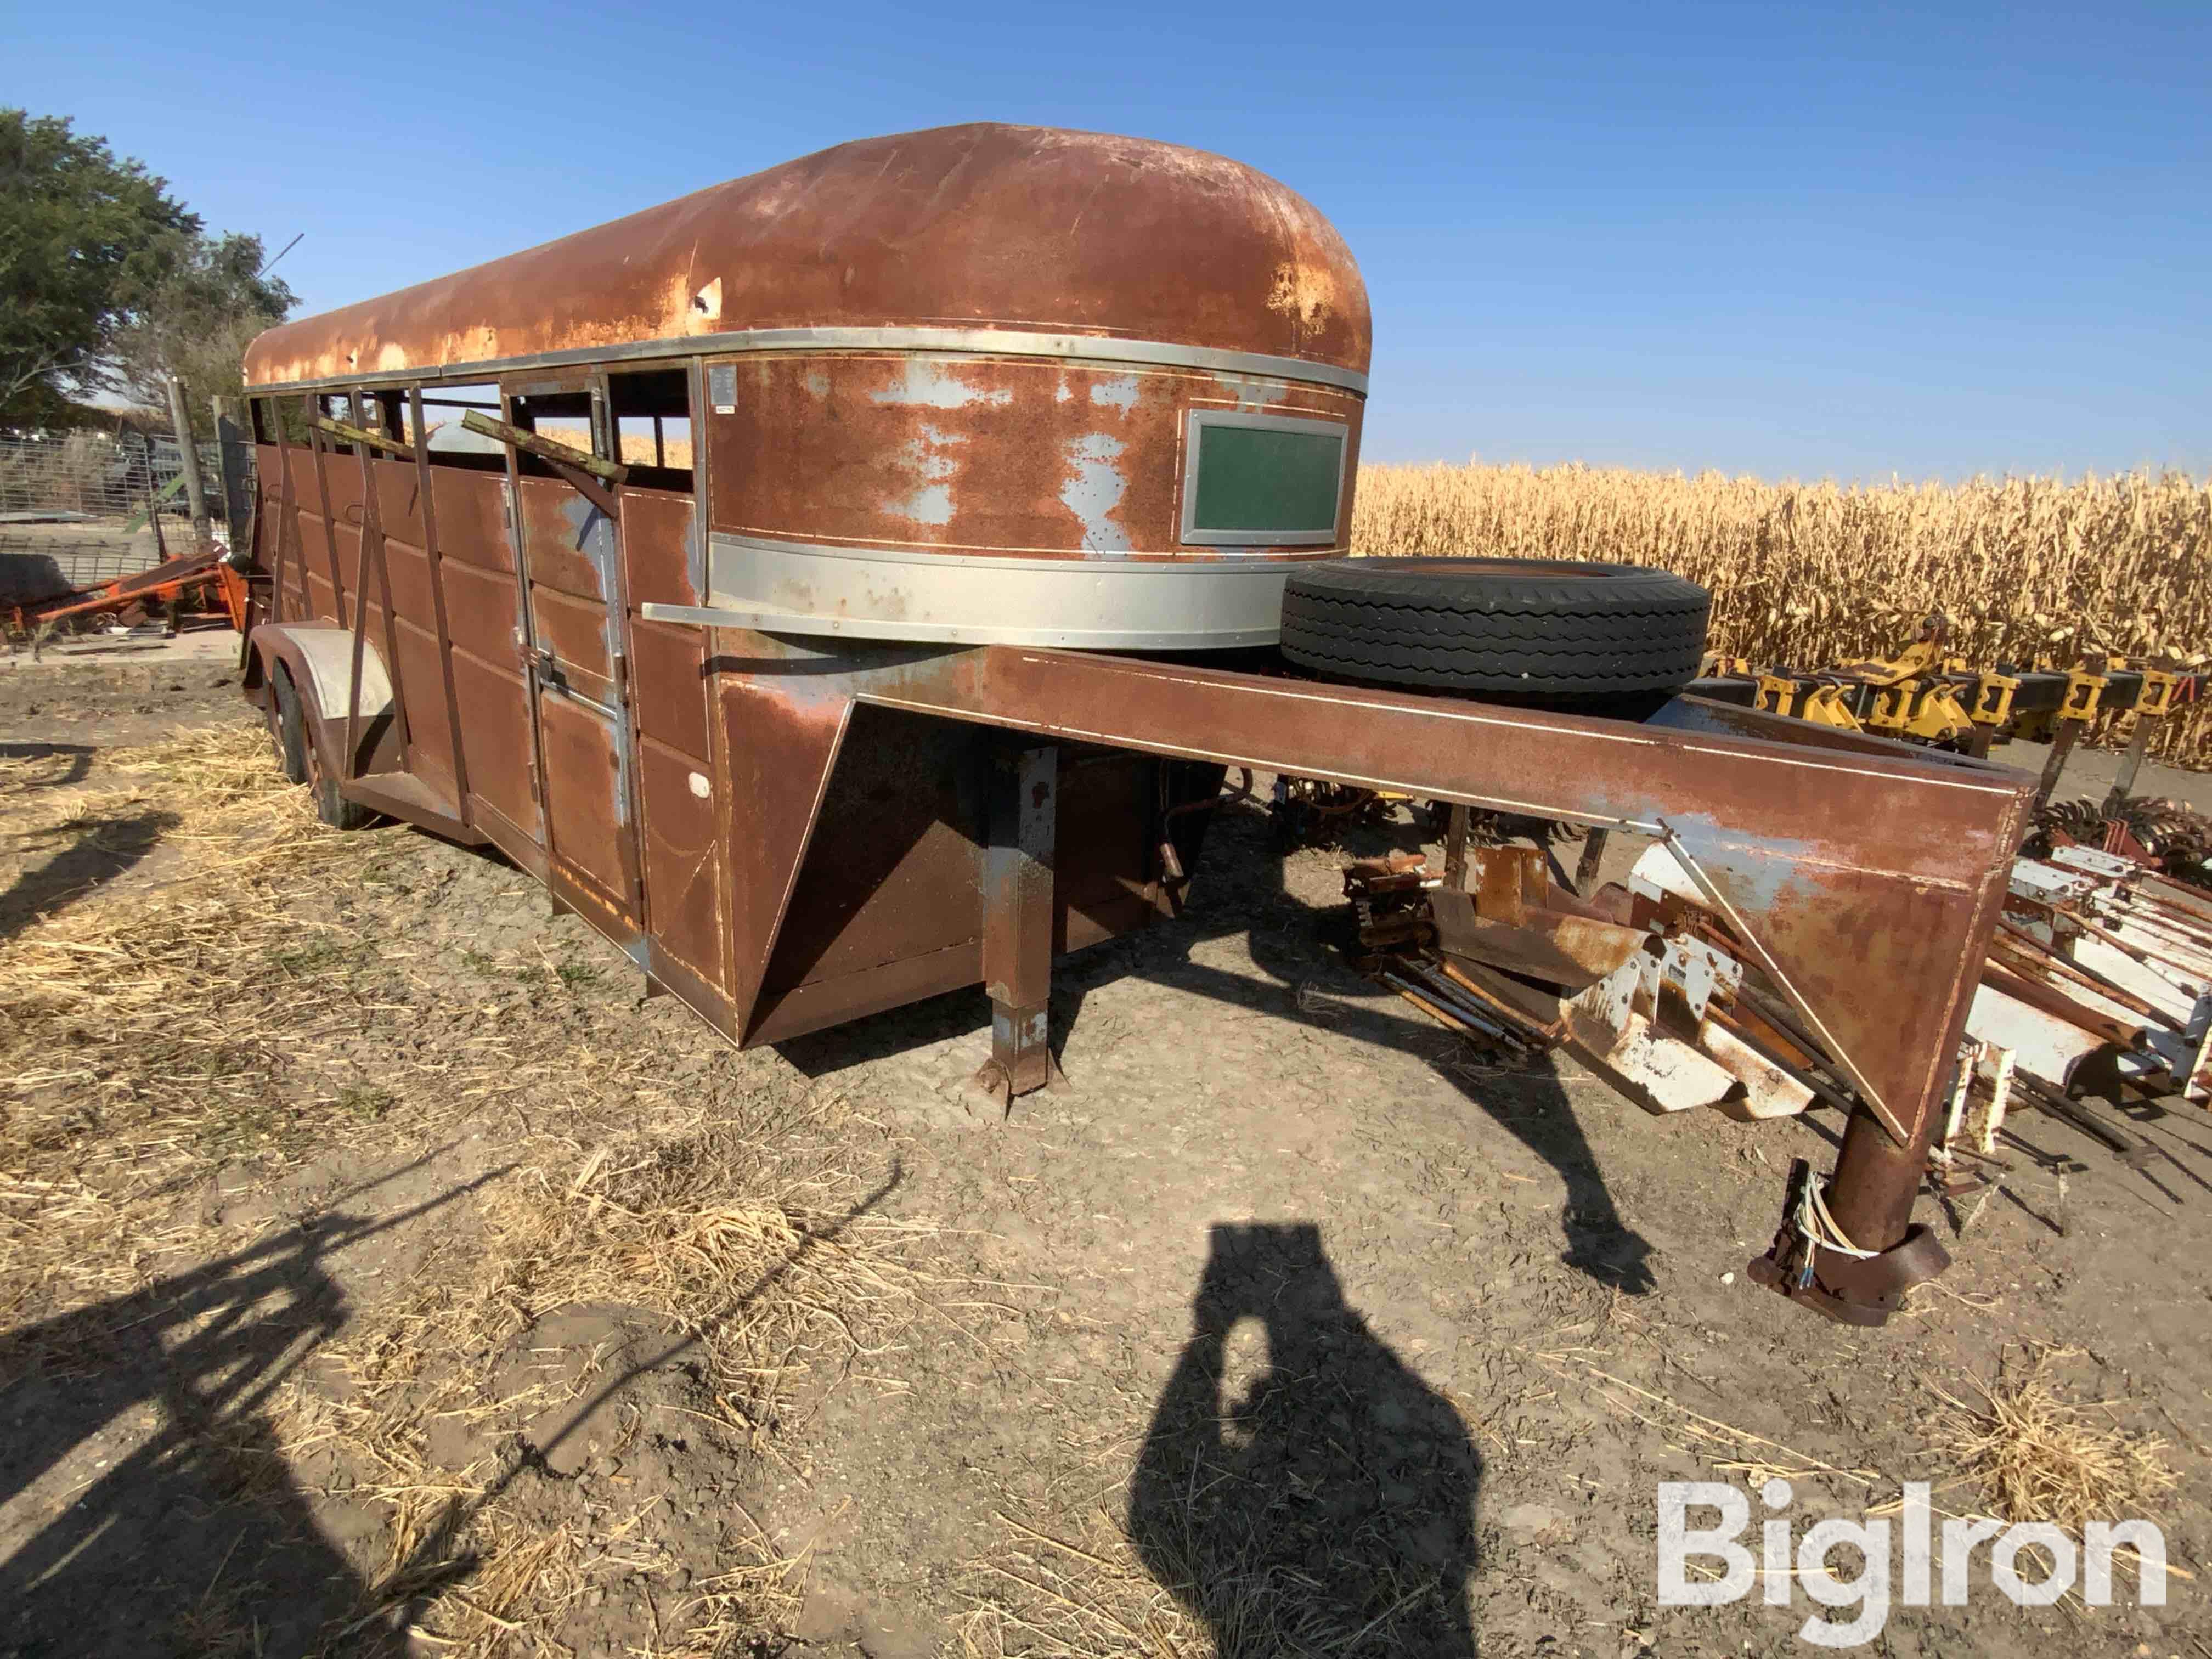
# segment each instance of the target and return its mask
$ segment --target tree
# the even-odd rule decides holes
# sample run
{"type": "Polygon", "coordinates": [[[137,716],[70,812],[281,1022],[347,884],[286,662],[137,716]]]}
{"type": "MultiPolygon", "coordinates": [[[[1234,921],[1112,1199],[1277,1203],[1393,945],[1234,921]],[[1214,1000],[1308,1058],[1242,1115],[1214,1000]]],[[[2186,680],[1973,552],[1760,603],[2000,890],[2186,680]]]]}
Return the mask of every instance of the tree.
{"type": "Polygon", "coordinates": [[[167,184],[135,161],[118,161],[101,138],[77,136],[66,118],[29,118],[22,109],[0,108],[0,422],[36,420],[65,398],[103,390],[111,381],[105,358],[136,302],[150,291],[180,252],[179,240],[198,238],[203,222],[168,193],[167,184]]]}
{"type": "Polygon", "coordinates": [[[283,282],[261,275],[265,260],[263,241],[256,234],[232,234],[218,237],[179,234],[160,257],[162,273],[137,299],[130,319],[113,336],[112,359],[122,391],[149,408],[167,409],[167,377],[173,374],[182,382],[192,424],[204,431],[211,428],[210,399],[214,395],[239,393],[243,352],[254,336],[284,318],[295,299],[283,282]]]}

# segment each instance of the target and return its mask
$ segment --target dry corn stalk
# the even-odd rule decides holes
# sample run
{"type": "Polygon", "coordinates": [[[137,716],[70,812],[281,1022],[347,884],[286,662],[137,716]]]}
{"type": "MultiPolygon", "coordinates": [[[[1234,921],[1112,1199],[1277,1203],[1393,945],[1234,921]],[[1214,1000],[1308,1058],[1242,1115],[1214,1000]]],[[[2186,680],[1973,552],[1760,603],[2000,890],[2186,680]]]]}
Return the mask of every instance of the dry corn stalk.
{"type": "MultiPolygon", "coordinates": [[[[1758,662],[1808,669],[1892,653],[1909,641],[1920,618],[1939,609],[1952,621],[1955,652],[1975,664],[2066,658],[2086,649],[2202,660],[2212,654],[2212,482],[2142,472],[2068,482],[2032,477],[1865,486],[1766,483],[1709,473],[1692,477],[1613,469],[1435,465],[1363,468],[1352,526],[1354,551],[1370,555],[1465,555],[1607,561],[1667,567],[1712,591],[1714,647],[1758,662]]],[[[2174,764],[2212,768],[2212,708],[2200,703],[2166,723],[2153,753],[2174,764]]]]}

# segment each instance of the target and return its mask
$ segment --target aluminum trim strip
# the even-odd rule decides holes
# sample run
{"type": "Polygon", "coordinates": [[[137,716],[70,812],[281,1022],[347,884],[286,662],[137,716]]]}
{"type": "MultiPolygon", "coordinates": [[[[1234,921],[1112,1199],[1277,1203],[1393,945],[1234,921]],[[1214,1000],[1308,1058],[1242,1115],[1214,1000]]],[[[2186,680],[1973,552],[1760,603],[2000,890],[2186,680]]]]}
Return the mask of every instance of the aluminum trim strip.
{"type": "Polygon", "coordinates": [[[738,353],[837,350],[929,351],[1156,366],[1281,379],[1367,394],[1367,374],[1313,361],[1168,343],[1071,333],[975,328],[886,326],[749,330],[637,341],[449,363],[418,365],[405,370],[276,382],[244,382],[246,396],[338,387],[406,386],[449,380],[477,380],[543,368],[738,353]]]}
{"type": "Polygon", "coordinates": [[[693,626],[737,628],[757,632],[855,639],[965,645],[1007,644],[1048,645],[1070,649],[1203,649],[1274,644],[1279,629],[1270,627],[1228,635],[1217,631],[1199,634],[903,623],[872,618],[819,616],[764,607],[690,606],[647,601],[639,609],[644,620],[693,626]]]}
{"type": "Polygon", "coordinates": [[[820,544],[716,531],[708,537],[710,550],[730,551],[755,550],[884,563],[988,568],[994,571],[1058,572],[1075,577],[1104,574],[1248,576],[1264,574],[1289,574],[1321,559],[1345,556],[1337,548],[1323,548],[1288,558],[1269,559],[1232,552],[1181,551],[1145,556],[1119,553],[1105,557],[1073,553],[1056,557],[939,553],[922,549],[820,544]]]}

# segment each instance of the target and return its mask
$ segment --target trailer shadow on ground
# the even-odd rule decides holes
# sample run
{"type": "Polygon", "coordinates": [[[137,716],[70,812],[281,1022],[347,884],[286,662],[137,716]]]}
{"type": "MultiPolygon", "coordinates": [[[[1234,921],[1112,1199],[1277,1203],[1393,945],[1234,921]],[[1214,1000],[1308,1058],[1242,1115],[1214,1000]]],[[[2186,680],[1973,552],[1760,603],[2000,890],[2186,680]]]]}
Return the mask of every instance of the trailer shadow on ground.
{"type": "MultiPolygon", "coordinates": [[[[155,1281],[141,1291],[0,1334],[0,1369],[15,1379],[0,1394],[0,1510],[15,1508],[26,1530],[0,1560],[0,1606],[9,1608],[12,1652],[306,1652],[336,1632],[346,1653],[406,1653],[404,1606],[386,1607],[325,1534],[267,1416],[272,1395],[348,1325],[351,1310],[331,1258],[440,1209],[495,1177],[488,1175],[386,1217],[326,1211],[234,1254],[155,1281]],[[95,1450],[93,1479],[69,1491],[58,1483],[95,1450]]],[[[474,1571],[467,1556],[430,1549],[435,1572],[399,1573],[416,1606],[474,1571]]]]}
{"type": "MultiPolygon", "coordinates": [[[[23,869],[0,895],[0,942],[11,938],[41,916],[60,909],[114,880],[146,858],[180,819],[164,809],[131,805],[118,811],[101,811],[88,796],[85,807],[46,827],[20,832],[16,838],[20,849],[33,854],[50,848],[44,858],[23,869]]],[[[12,797],[70,789],[88,776],[94,749],[69,743],[0,743],[0,762],[65,760],[58,772],[0,792],[0,806],[12,797]]]]}
{"type": "MultiPolygon", "coordinates": [[[[1442,1029],[1398,1006],[1353,966],[1349,917],[1343,906],[1318,907],[1291,893],[1264,811],[1223,809],[1209,829],[1187,908],[1176,918],[1061,960],[1054,967],[1050,1038],[1056,1060],[1078,1024],[1088,993],[1131,975],[1268,1017],[1319,1025],[1423,1060],[1471,1104],[1516,1137],[1557,1172],[1565,1187],[1564,1261],[1603,1285],[1637,1296],[1652,1289],[1649,1243],[1623,1220],[1553,1060],[1490,1062],[1442,1029]],[[1194,960],[1195,947],[1231,934],[1248,934],[1252,963],[1267,976],[1260,980],[1194,960]]],[[[814,1078],[948,1040],[974,1038],[978,1064],[988,1054],[990,1006],[980,988],[955,993],[775,1045],[784,1060],[814,1078]]],[[[1380,845],[1419,849],[1419,830],[1400,823],[1376,830],[1380,845]]],[[[1370,853],[1359,844],[1346,857],[1370,853]]]]}

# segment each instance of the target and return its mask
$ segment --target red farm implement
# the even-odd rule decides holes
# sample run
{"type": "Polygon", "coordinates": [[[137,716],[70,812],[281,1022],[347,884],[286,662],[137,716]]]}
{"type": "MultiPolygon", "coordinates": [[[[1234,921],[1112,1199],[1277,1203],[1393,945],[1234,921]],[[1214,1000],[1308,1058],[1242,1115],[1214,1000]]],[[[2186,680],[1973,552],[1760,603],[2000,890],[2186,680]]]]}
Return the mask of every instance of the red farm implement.
{"type": "Polygon", "coordinates": [[[65,593],[10,606],[7,617],[14,633],[33,635],[59,625],[159,607],[175,623],[195,619],[222,619],[235,630],[245,629],[247,583],[221,549],[182,555],[137,573],[65,593]]]}

